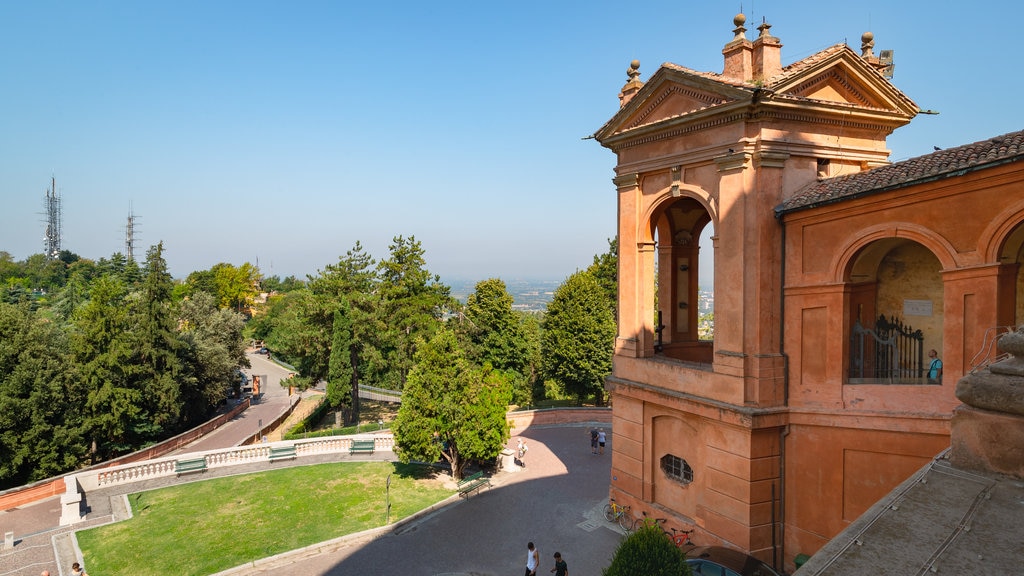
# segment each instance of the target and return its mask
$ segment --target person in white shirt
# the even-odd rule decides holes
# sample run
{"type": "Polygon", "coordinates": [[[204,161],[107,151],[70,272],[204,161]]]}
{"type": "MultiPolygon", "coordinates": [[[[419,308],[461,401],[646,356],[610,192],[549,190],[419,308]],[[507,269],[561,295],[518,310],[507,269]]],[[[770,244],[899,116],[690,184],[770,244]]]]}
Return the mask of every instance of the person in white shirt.
{"type": "Polygon", "coordinates": [[[535,547],[533,542],[528,542],[528,557],[526,567],[526,571],[524,576],[536,576],[536,571],[539,564],[539,555],[538,551],[535,547]]]}

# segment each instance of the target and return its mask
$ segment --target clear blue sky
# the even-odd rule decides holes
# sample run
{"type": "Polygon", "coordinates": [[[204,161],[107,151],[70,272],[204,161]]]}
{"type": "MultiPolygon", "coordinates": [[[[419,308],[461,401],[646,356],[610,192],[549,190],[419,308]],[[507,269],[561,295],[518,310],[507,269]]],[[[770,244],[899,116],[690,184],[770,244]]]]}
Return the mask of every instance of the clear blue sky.
{"type": "MultiPolygon", "coordinates": [[[[520,278],[563,279],[604,251],[615,230],[614,155],[588,137],[616,112],[629,61],[639,58],[644,81],[665,61],[718,73],[740,2],[643,1],[393,2],[131,1],[67,2],[0,0],[0,248],[19,260],[43,251],[42,203],[52,175],[63,198],[63,247],[94,260],[124,250],[124,229],[130,209],[138,216],[139,254],[162,239],[171,272],[177,277],[221,263],[258,262],[264,274],[306,276],[335,261],[359,240],[379,260],[395,235],[416,236],[426,250],[427,268],[447,279],[520,278]]],[[[889,139],[894,161],[1022,129],[1024,78],[1020,65],[1015,2],[858,1],[743,2],[751,40],[764,16],[782,41],[784,65],[844,40],[859,51],[861,33],[874,31],[877,50],[895,50],[895,84],[924,109],[940,110],[940,116],[920,116],[889,139]]]]}

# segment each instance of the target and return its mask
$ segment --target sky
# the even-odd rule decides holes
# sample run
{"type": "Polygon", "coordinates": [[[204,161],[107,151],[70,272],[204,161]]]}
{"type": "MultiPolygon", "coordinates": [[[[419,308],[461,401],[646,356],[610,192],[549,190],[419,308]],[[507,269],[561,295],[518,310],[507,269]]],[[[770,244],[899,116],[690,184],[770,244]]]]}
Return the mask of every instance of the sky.
{"type": "Polygon", "coordinates": [[[589,265],[616,233],[615,156],[589,137],[615,114],[630,61],[639,59],[644,81],[665,61],[708,72],[722,72],[722,47],[733,38],[733,16],[742,9],[751,41],[764,17],[782,43],[783,66],[843,41],[859,52],[862,32],[875,33],[875,51],[895,51],[895,85],[921,107],[941,114],[920,116],[888,138],[893,162],[1022,129],[1024,76],[1017,58],[1020,33],[1008,23],[1018,4],[1007,2],[866,1],[834,3],[816,1],[698,2],[667,1],[371,2],[159,1],[0,1],[0,248],[19,260],[43,251],[45,192],[55,177],[63,209],[62,248],[94,260],[124,251],[128,214],[136,215],[136,258],[142,261],[146,248],[162,241],[170,271],[178,279],[220,263],[257,263],[264,275],[306,277],[335,262],[358,242],[376,259],[385,258],[396,235],[421,242],[429,271],[449,280],[516,279],[560,280],[589,265]]]}

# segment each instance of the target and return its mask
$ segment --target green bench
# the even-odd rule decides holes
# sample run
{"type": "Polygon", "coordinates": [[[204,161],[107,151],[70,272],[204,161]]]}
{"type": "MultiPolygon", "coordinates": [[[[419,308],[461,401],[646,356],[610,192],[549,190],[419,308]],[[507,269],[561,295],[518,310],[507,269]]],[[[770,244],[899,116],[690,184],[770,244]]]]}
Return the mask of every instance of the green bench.
{"type": "Polygon", "coordinates": [[[297,457],[296,449],[294,445],[289,446],[270,447],[269,456],[269,460],[272,462],[277,460],[292,459],[297,457]]]}
{"type": "Polygon", "coordinates": [[[178,475],[195,472],[204,472],[207,468],[207,463],[204,457],[200,458],[179,460],[175,460],[175,473],[178,475]]]}
{"type": "Polygon", "coordinates": [[[488,477],[483,476],[483,472],[481,471],[464,478],[457,483],[459,496],[464,496],[468,498],[469,494],[485,485],[490,486],[490,481],[488,477]]]}
{"type": "Polygon", "coordinates": [[[351,441],[350,454],[363,453],[373,454],[375,450],[375,439],[355,439],[351,441]]]}

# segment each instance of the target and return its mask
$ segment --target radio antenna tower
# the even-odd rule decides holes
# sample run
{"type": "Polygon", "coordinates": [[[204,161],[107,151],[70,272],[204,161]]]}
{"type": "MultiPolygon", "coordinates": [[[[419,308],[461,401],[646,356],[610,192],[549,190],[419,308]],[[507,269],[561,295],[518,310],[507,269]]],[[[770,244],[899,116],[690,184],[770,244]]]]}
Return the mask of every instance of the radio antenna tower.
{"type": "Polygon", "coordinates": [[[61,199],[59,195],[56,191],[55,178],[51,177],[51,186],[46,193],[46,204],[45,208],[46,222],[46,229],[44,238],[45,250],[46,256],[51,259],[58,259],[61,251],[61,222],[62,218],[61,203],[61,199]]]}
{"type": "Polygon", "coordinates": [[[125,237],[125,255],[128,261],[134,261],[135,232],[137,216],[134,213],[130,204],[129,216],[128,214],[125,237]]]}

